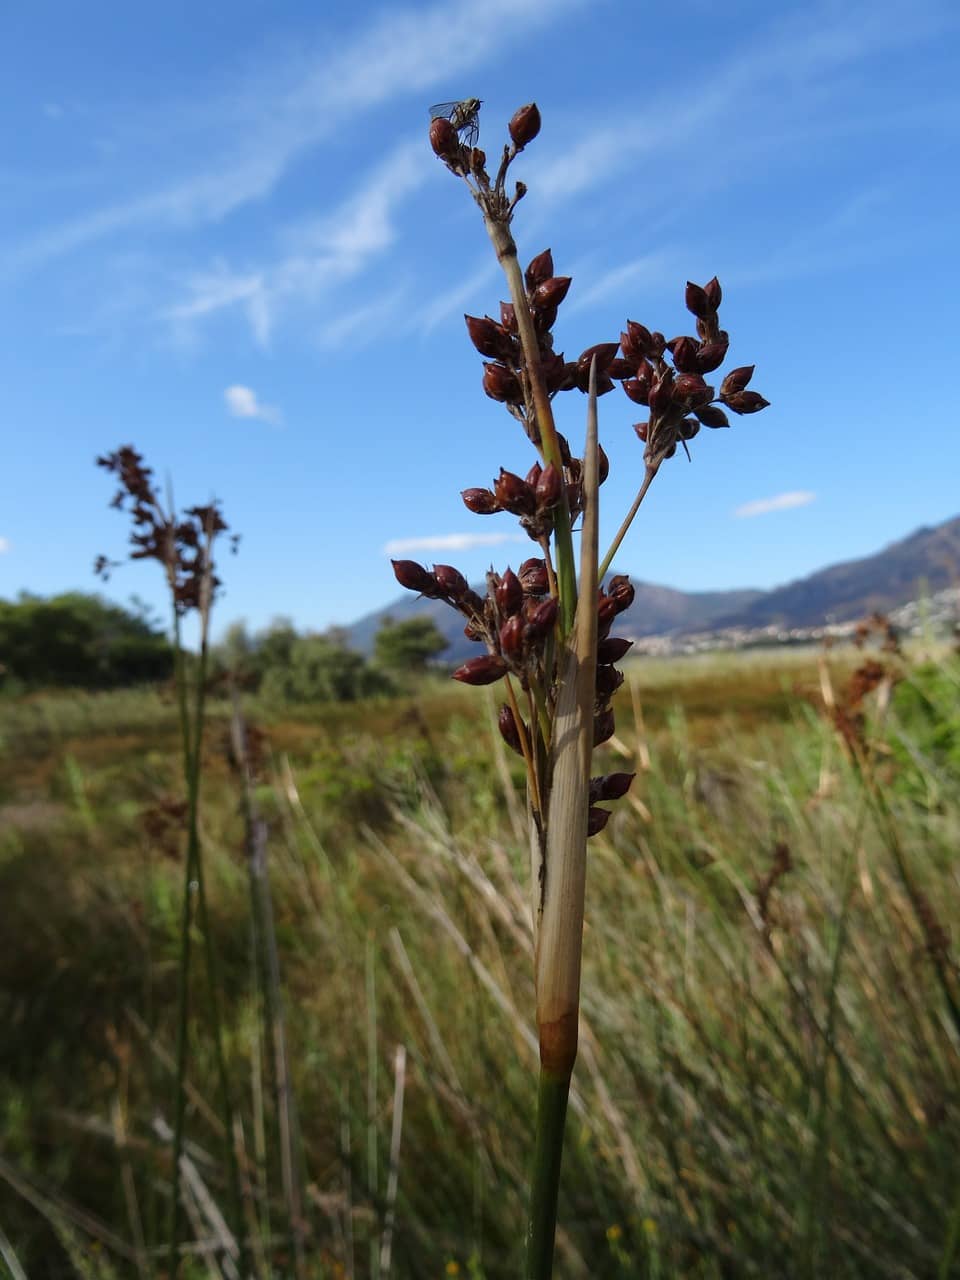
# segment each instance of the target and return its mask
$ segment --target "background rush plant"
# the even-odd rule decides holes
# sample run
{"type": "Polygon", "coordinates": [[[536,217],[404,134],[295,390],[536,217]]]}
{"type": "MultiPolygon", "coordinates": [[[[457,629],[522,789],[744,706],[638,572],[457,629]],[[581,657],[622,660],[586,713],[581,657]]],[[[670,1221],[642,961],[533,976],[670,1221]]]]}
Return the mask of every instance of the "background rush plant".
{"type": "MultiPolygon", "coordinates": [[[[181,1159],[184,1143],[190,978],[195,899],[207,970],[208,1011],[217,1067],[227,1166],[230,1171],[234,1235],[242,1242],[242,1202],[238,1164],[233,1141],[233,1109],[223,1044],[218,965],[209,918],[199,826],[199,799],[211,614],[220,581],[215,572],[214,550],[217,539],[229,530],[217,501],[193,507],[178,515],[170,497],[164,504],[154,483],[152,471],[132,445],[98,458],[96,463],[115,476],[119,484],[111,505],[128,513],[132,520],[130,560],[156,559],[164,570],[172,606],[178,705],[186,802],[187,853],[185,861],[178,975],[178,1021],[176,1067],[176,1092],[170,1211],[168,1238],[170,1275],[176,1274],[179,1231],[181,1159]],[[200,641],[194,681],[189,684],[182,633],[183,619],[194,612],[199,620],[200,641]]],[[[104,579],[116,563],[100,555],[94,569],[104,579]]],[[[151,1212],[150,1235],[157,1233],[151,1212]]],[[[234,534],[230,543],[235,551],[238,539],[234,534]]]]}
{"type": "Polygon", "coordinates": [[[483,685],[503,681],[507,696],[497,719],[503,739],[525,759],[529,801],[537,1010],[541,1071],[528,1235],[527,1276],[551,1275],[563,1133],[571,1075],[576,1057],[585,877],[585,840],[603,828],[610,814],[599,802],[620,798],[630,788],[630,774],[590,776],[592,748],[613,736],[614,718],[611,701],[623,675],[615,666],[630,644],[610,634],[615,617],[633,601],[634,589],[624,575],[600,584],[662,463],[696,436],[701,427],[728,427],[726,408],[740,415],[760,411],[768,402],[749,387],[754,367],[742,366],[725,375],[718,391],[705,381],[726,359],[730,337],[719,325],[722,290],[716,276],[703,286],[687,282],[685,304],[696,319],[696,334],[666,340],[662,333],[630,320],[618,341],[593,344],[571,362],[555,350],[552,330],[572,279],[556,275],[550,249],[535,256],[523,273],[510,227],[515,209],[528,190],[520,180],[507,192],[508,173],[518,154],[540,133],[540,113],[532,102],[515,112],[494,178],[476,141],[476,108],[468,132],[441,114],[430,120],[430,145],[452,174],[463,180],[477,205],[509,286],[511,300],[500,304],[500,319],[466,316],[469,336],[485,362],[482,387],[518,421],[539,454],[525,477],[502,469],[491,487],[463,490],[465,506],[481,516],[509,510],[542,553],[501,574],[490,571],[482,598],[453,566],[394,561],[394,572],[402,586],[448,603],[466,618],[465,634],[487,649],[453,673],[463,683],[483,685]],[[644,480],[608,551],[599,559],[598,491],[610,468],[597,438],[597,400],[619,381],[630,402],[646,407],[650,416],[633,428],[644,445],[644,480]],[[573,388],[590,393],[584,454],[577,458],[554,424],[552,399],[573,388]],[[580,577],[577,581],[571,530],[581,520],[580,577]]]}

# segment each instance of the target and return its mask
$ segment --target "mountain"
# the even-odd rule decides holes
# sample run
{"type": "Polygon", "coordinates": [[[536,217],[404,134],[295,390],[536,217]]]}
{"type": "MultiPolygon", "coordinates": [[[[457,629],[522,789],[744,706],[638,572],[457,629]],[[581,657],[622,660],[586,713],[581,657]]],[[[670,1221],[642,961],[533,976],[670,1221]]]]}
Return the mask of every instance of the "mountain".
{"type": "MultiPolygon", "coordinates": [[[[634,603],[617,621],[617,634],[637,638],[661,635],[680,635],[731,627],[757,629],[771,625],[786,628],[804,628],[857,619],[877,611],[886,612],[920,597],[960,584],[960,516],[930,528],[922,528],[869,557],[830,566],[804,578],[767,591],[746,589],[717,592],[686,592],[633,579],[636,593],[634,603]]],[[[430,616],[451,644],[443,659],[456,662],[479,652],[463,635],[463,618],[443,602],[419,599],[407,593],[387,607],[368,614],[346,629],[348,644],[361,651],[370,652],[376,632],[387,617],[397,622],[414,616],[430,616]]],[[[485,585],[475,583],[475,588],[484,595],[485,585]]]]}
{"type": "Polygon", "coordinates": [[[960,584],[960,516],[931,528],[922,528],[870,557],[838,564],[765,593],[745,606],[734,606],[718,625],[810,627],[829,622],[852,621],[878,611],[884,613],[918,598],[960,584]]]}

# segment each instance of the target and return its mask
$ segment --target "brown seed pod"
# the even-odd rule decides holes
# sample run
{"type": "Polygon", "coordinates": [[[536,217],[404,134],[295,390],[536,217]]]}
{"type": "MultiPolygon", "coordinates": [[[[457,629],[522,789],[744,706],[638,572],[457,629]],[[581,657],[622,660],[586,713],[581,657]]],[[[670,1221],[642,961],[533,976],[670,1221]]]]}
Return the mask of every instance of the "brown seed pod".
{"type": "Polygon", "coordinates": [[[418,563],[408,560],[391,560],[394,573],[399,584],[409,590],[416,591],[428,598],[439,598],[440,590],[436,581],[431,573],[418,563]]]}
{"type": "Polygon", "coordinates": [[[759,411],[768,406],[769,402],[760,394],[751,390],[746,390],[722,396],[723,402],[727,407],[739,414],[751,414],[759,411]]]}
{"type": "Polygon", "coordinates": [[[520,580],[516,574],[508,567],[495,589],[495,601],[499,612],[504,618],[518,613],[523,603],[523,588],[520,580]]]}
{"type": "Polygon", "coordinates": [[[479,686],[491,684],[502,678],[507,673],[507,665],[502,658],[496,655],[487,654],[476,658],[470,659],[454,671],[452,678],[467,684],[479,686]]]}
{"type": "Polygon", "coordinates": [[[541,127],[541,119],[539,111],[535,103],[529,103],[517,110],[509,122],[508,129],[516,150],[521,150],[533,140],[539,132],[541,127]]]}

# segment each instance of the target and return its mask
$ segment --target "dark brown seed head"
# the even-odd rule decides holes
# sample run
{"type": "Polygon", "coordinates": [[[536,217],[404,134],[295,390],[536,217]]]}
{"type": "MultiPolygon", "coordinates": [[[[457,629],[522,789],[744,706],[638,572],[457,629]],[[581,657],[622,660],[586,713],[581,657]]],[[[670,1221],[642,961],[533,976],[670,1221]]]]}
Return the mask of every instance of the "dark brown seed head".
{"type": "Polygon", "coordinates": [[[494,492],[497,500],[505,510],[519,516],[535,514],[536,506],[534,491],[522,478],[501,468],[500,474],[494,485],[494,492]]]}
{"type": "Polygon", "coordinates": [[[673,392],[673,398],[679,403],[691,408],[710,402],[714,396],[714,388],[709,387],[699,373],[682,373],[675,381],[673,392]]]}
{"type": "Polygon", "coordinates": [[[513,346],[511,336],[504,327],[488,317],[477,317],[466,315],[464,317],[471,341],[480,354],[499,361],[512,354],[513,346]]]}
{"type": "Polygon", "coordinates": [[[429,134],[431,146],[437,156],[446,160],[454,159],[459,156],[460,146],[458,131],[448,119],[438,116],[431,120],[429,134]]]}
{"type": "Polygon", "coordinates": [[[543,307],[531,306],[531,313],[535,331],[541,342],[546,338],[556,321],[558,312],[557,306],[543,307]]]}
{"type": "Polygon", "coordinates": [[[615,730],[615,719],[613,709],[606,708],[594,717],[594,727],[593,746],[597,747],[612,737],[615,730]]]}
{"type": "Polygon", "coordinates": [[[625,638],[617,637],[610,637],[599,642],[597,650],[597,664],[612,664],[621,660],[632,645],[633,641],[625,638]]]}
{"type": "Polygon", "coordinates": [[[535,490],[540,478],[542,474],[542,468],[539,462],[534,462],[530,469],[524,478],[527,484],[535,490]]]}
{"type": "Polygon", "coordinates": [[[726,415],[722,409],[714,405],[699,406],[694,411],[697,418],[703,426],[714,428],[722,428],[730,426],[726,415]]]}
{"type": "Polygon", "coordinates": [[[502,403],[520,403],[522,399],[522,391],[517,377],[504,365],[497,363],[484,364],[484,371],[482,383],[485,393],[491,398],[502,403]]]}
{"type": "Polygon", "coordinates": [[[521,583],[524,594],[532,596],[545,595],[549,588],[549,581],[545,561],[537,558],[530,558],[520,565],[518,576],[521,583]]]}
{"type": "Polygon", "coordinates": [[[578,368],[581,373],[588,375],[592,361],[595,357],[598,377],[607,373],[608,367],[615,358],[619,349],[619,342],[616,343],[602,343],[593,345],[582,352],[577,361],[578,368]]]}
{"type": "Polygon", "coordinates": [[[453,678],[466,684],[479,686],[491,684],[502,678],[506,674],[507,666],[503,659],[495,655],[488,654],[476,658],[470,659],[453,672],[453,678]]]}
{"type": "Polygon", "coordinates": [[[644,325],[628,320],[625,332],[621,333],[620,345],[625,358],[629,360],[639,360],[651,354],[652,344],[650,331],[644,325]]]}
{"type": "Polygon", "coordinates": [[[541,127],[541,119],[539,111],[535,103],[529,103],[517,110],[509,123],[508,127],[511,138],[517,150],[521,150],[533,140],[539,132],[541,127]]]}
{"type": "Polygon", "coordinates": [[[588,809],[587,828],[587,836],[588,838],[599,833],[607,824],[611,815],[609,810],[604,809],[591,805],[588,809]]]}
{"type": "Polygon", "coordinates": [[[502,617],[507,617],[519,613],[523,600],[523,589],[520,579],[509,567],[499,582],[495,591],[495,599],[498,610],[502,617]]]}
{"type": "Polygon", "coordinates": [[[674,366],[679,373],[699,373],[698,355],[699,351],[699,344],[695,339],[688,336],[681,336],[670,341],[666,344],[672,355],[674,366]]]}
{"type": "Polygon", "coordinates": [[[632,377],[634,373],[634,362],[625,359],[621,357],[615,357],[607,367],[606,372],[607,376],[617,381],[621,381],[632,377]]]}
{"type": "Polygon", "coordinates": [[[536,504],[538,513],[547,511],[556,506],[560,499],[562,491],[562,477],[556,466],[551,461],[538,478],[535,487],[536,504]]]}
{"type": "Polygon", "coordinates": [[[643,371],[644,376],[624,381],[621,385],[628,398],[634,403],[646,406],[649,401],[649,394],[651,379],[648,365],[643,371]]]}
{"type": "Polygon", "coordinates": [[[609,474],[610,465],[608,457],[602,447],[598,443],[598,484],[603,484],[607,478],[609,474]]]}
{"type": "Polygon", "coordinates": [[[596,669],[595,687],[598,700],[607,701],[624,682],[624,673],[611,665],[598,665],[596,669]]]}
{"type": "Polygon", "coordinates": [[[723,397],[742,391],[747,387],[753,375],[755,366],[745,366],[734,369],[725,376],[721,384],[720,393],[723,397]]]}
{"type": "Polygon", "coordinates": [[[705,319],[713,314],[716,309],[711,303],[706,291],[700,286],[688,281],[686,285],[685,296],[685,303],[689,311],[699,318],[705,319]]]}
{"type": "Polygon", "coordinates": [[[711,306],[715,312],[719,307],[722,300],[722,290],[718,279],[715,275],[704,287],[704,291],[711,306]]]}
{"type": "Polygon", "coordinates": [[[532,259],[525,272],[525,282],[528,292],[532,292],[540,285],[554,276],[554,267],[551,250],[548,248],[532,259]]]}
{"type": "Polygon", "coordinates": [[[662,413],[670,406],[673,397],[674,379],[671,371],[667,369],[662,373],[655,377],[651,384],[647,402],[652,412],[657,413],[662,413]]]}
{"type": "Polygon", "coordinates": [[[502,704],[499,710],[498,717],[498,728],[506,744],[519,755],[522,754],[522,748],[520,735],[515,717],[512,708],[507,704],[502,704]]]}
{"type": "Polygon", "coordinates": [[[636,773],[615,773],[608,775],[592,778],[590,783],[589,796],[591,804],[600,801],[614,801],[623,797],[629,789],[636,773]]]}
{"type": "Polygon", "coordinates": [[[557,600],[553,597],[547,597],[538,604],[530,611],[526,626],[526,635],[531,642],[535,642],[548,634],[555,624],[559,609],[557,600]]]}
{"type": "Polygon", "coordinates": [[[501,324],[509,333],[514,334],[518,333],[518,328],[515,311],[513,304],[508,302],[500,302],[501,318],[501,324]]]}
{"type": "Polygon", "coordinates": [[[635,589],[627,575],[615,575],[608,584],[607,594],[616,602],[616,613],[624,612],[633,603],[635,596],[635,589]]]}
{"type": "Polygon", "coordinates": [[[697,369],[702,374],[708,373],[717,369],[726,357],[729,343],[722,341],[704,342],[700,347],[697,358],[697,369]]]}
{"type": "Polygon", "coordinates": [[[501,652],[508,659],[516,659],[521,654],[523,646],[524,630],[523,619],[518,613],[507,619],[500,629],[499,638],[501,652]]]}
{"type": "Polygon", "coordinates": [[[450,565],[434,565],[433,575],[442,596],[451,602],[458,602],[463,599],[469,590],[469,585],[466,579],[460,572],[450,565]]]}
{"type": "Polygon", "coordinates": [[[769,403],[763,396],[753,390],[746,390],[722,396],[724,404],[738,414],[751,414],[768,407],[769,403]]]}
{"type": "Polygon", "coordinates": [[[598,623],[601,627],[609,624],[619,611],[616,600],[605,594],[601,594],[598,603],[598,623]]]}
{"type": "Polygon", "coordinates": [[[541,311],[546,311],[558,307],[565,297],[573,279],[569,277],[558,277],[554,276],[544,281],[533,290],[530,299],[531,305],[541,311]]]}
{"type": "Polygon", "coordinates": [[[461,496],[464,503],[469,510],[477,514],[491,514],[501,511],[501,507],[492,491],[484,488],[469,488],[461,492],[461,496]]]}
{"type": "Polygon", "coordinates": [[[429,598],[437,598],[440,593],[438,585],[433,576],[419,563],[408,560],[392,560],[391,562],[395,576],[399,584],[409,590],[416,591],[429,598]]]}

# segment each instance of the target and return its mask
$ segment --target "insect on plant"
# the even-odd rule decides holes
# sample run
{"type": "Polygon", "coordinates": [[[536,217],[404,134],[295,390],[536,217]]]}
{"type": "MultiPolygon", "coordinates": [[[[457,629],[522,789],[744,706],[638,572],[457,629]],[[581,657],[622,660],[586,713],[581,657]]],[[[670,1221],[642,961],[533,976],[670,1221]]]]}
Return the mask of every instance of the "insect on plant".
{"type": "Polygon", "coordinates": [[[467,146],[474,146],[478,140],[479,134],[478,114],[483,101],[475,98],[437,104],[429,108],[431,119],[442,118],[449,120],[467,146]]]}

